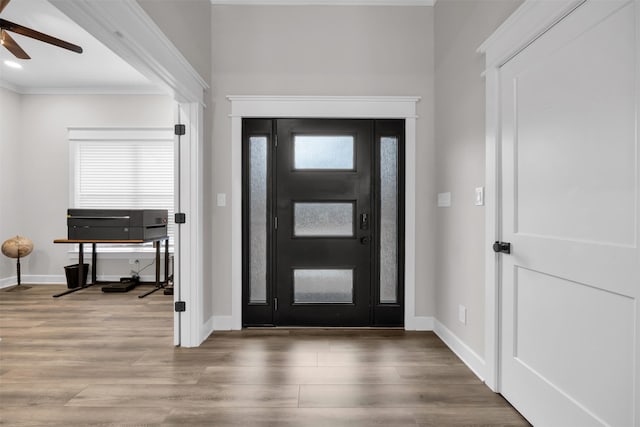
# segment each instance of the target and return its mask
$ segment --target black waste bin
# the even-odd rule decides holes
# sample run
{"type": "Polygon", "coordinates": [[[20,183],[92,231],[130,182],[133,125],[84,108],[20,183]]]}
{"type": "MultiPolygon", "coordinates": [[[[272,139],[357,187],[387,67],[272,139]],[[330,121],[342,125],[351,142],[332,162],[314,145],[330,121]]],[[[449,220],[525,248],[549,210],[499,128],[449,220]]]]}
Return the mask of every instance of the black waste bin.
{"type": "Polygon", "coordinates": [[[85,263],[83,266],[83,275],[82,284],[78,284],[78,274],[79,264],[75,264],[64,267],[66,276],[67,284],[68,288],[73,289],[71,288],[76,288],[79,286],[84,286],[87,282],[87,278],[88,274],[89,264],[85,263]]]}

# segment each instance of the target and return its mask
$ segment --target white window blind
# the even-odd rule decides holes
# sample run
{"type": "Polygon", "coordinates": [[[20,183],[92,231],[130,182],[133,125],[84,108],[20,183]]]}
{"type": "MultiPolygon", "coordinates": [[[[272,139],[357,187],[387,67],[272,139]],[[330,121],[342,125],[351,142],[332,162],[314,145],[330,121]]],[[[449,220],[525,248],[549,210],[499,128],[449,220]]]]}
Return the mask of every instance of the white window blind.
{"type": "Polygon", "coordinates": [[[84,129],[69,129],[69,136],[73,169],[71,186],[73,208],[131,209],[167,209],[169,213],[168,231],[170,238],[170,245],[173,246],[174,225],[172,220],[174,212],[174,162],[173,133],[171,128],[153,129],[84,129]]]}

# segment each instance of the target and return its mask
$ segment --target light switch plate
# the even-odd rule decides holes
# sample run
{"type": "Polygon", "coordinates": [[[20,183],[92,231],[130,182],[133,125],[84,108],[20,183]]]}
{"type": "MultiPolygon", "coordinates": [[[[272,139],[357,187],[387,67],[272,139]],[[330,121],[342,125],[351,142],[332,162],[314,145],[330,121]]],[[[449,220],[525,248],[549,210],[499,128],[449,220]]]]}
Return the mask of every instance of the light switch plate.
{"type": "Polygon", "coordinates": [[[465,324],[466,326],[467,318],[467,310],[465,306],[461,305],[459,305],[459,311],[458,316],[460,323],[465,324]]]}
{"type": "Polygon", "coordinates": [[[226,193],[217,193],[217,205],[218,207],[222,207],[226,206],[226,193]]]}
{"type": "Polygon", "coordinates": [[[475,205],[478,206],[484,206],[484,187],[479,187],[475,188],[475,205]]]}
{"type": "Polygon", "coordinates": [[[446,192],[442,193],[438,193],[437,198],[437,206],[440,207],[450,207],[451,205],[451,192],[446,192]]]}

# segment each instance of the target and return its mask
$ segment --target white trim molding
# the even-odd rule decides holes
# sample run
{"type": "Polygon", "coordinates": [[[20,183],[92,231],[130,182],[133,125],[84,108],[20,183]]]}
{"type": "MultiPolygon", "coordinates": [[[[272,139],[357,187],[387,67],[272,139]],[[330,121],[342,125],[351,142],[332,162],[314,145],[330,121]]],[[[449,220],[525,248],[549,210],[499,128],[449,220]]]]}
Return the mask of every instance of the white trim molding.
{"type": "MultiPolygon", "coordinates": [[[[22,274],[21,277],[21,284],[30,286],[35,285],[62,285],[66,284],[66,277],[63,275],[26,275],[22,274]]],[[[13,276],[0,280],[0,289],[1,289],[17,285],[17,276],[13,276]]]]}
{"type": "Polygon", "coordinates": [[[211,318],[212,326],[212,330],[217,331],[217,330],[226,331],[235,329],[233,323],[233,316],[214,316],[211,318]]]}
{"type": "Polygon", "coordinates": [[[587,0],[556,0],[547,2],[543,1],[528,0],[520,7],[478,48],[478,52],[485,54],[486,69],[498,68],[530,44],[587,0]]]}
{"type": "Polygon", "coordinates": [[[52,4],[85,29],[150,80],[173,94],[175,99],[180,102],[198,102],[204,105],[204,91],[210,87],[136,1],[126,0],[94,1],[72,0],[51,0],[52,4]]]}
{"type": "Polygon", "coordinates": [[[404,328],[408,331],[433,331],[435,323],[436,322],[434,318],[429,316],[415,316],[405,320],[404,328]]]}
{"type": "Polygon", "coordinates": [[[132,127],[68,127],[68,141],[101,140],[108,140],[143,141],[150,140],[155,141],[159,140],[166,141],[174,141],[173,129],[165,127],[150,127],[146,128],[132,127]]]}
{"type": "Polygon", "coordinates": [[[210,0],[212,5],[225,5],[229,6],[240,5],[271,6],[434,6],[437,0],[210,0]]]}
{"type": "Polygon", "coordinates": [[[179,122],[185,125],[186,134],[179,137],[180,142],[178,148],[179,154],[176,158],[176,171],[179,179],[175,205],[178,212],[185,213],[187,221],[178,226],[178,247],[174,261],[174,301],[184,301],[186,306],[186,311],[177,315],[180,319],[177,326],[180,332],[179,340],[182,347],[197,347],[212,333],[212,321],[203,318],[205,300],[204,299],[203,226],[204,211],[203,168],[203,151],[204,115],[202,103],[193,102],[179,104],[179,122]]]}
{"type": "MultiPolygon", "coordinates": [[[[30,286],[37,285],[64,285],[67,283],[65,275],[40,275],[30,274],[30,275],[21,275],[21,284],[30,286]]],[[[0,289],[1,289],[17,285],[17,276],[13,276],[4,279],[0,279],[0,289]]],[[[97,275],[97,281],[114,282],[118,282],[122,276],[120,275],[97,275]]],[[[139,278],[145,282],[155,282],[155,275],[143,275],[139,278]]]]}
{"type": "Polygon", "coordinates": [[[430,330],[433,323],[415,315],[415,307],[416,296],[415,285],[416,185],[416,104],[420,101],[421,97],[343,96],[228,96],[231,106],[231,160],[232,164],[231,213],[232,220],[231,275],[232,292],[230,329],[241,329],[242,325],[242,159],[241,151],[242,141],[242,118],[263,117],[276,118],[285,117],[308,118],[370,118],[405,119],[405,151],[406,155],[405,176],[405,327],[417,330],[430,330]]]}
{"type": "Polygon", "coordinates": [[[0,279],[0,289],[8,288],[17,284],[17,276],[12,276],[0,279]]]}
{"type": "Polygon", "coordinates": [[[485,381],[486,364],[484,359],[473,350],[449,329],[437,320],[435,320],[434,327],[433,329],[437,336],[463,361],[481,381],[485,381]]]}

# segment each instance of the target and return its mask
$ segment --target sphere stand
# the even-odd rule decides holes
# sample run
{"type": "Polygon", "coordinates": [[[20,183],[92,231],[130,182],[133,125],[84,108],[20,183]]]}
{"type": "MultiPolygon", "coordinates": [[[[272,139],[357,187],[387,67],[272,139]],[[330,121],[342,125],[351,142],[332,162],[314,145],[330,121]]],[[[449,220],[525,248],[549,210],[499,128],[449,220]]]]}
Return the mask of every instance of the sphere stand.
{"type": "Polygon", "coordinates": [[[32,288],[29,286],[25,286],[21,284],[21,271],[20,258],[18,255],[17,260],[16,268],[17,272],[17,285],[11,288],[6,290],[7,292],[16,291],[26,290],[32,288]]]}

